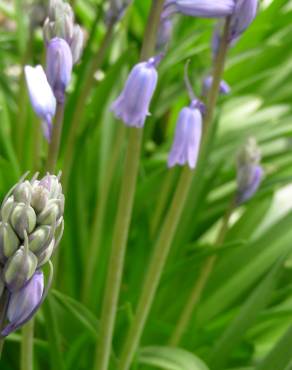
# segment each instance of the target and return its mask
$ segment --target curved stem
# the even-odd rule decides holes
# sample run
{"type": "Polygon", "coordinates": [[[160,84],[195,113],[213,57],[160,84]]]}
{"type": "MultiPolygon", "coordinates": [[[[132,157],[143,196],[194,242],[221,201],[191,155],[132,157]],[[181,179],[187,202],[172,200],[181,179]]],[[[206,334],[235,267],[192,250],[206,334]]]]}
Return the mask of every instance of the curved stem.
{"type": "Polygon", "coordinates": [[[59,152],[62,130],[63,126],[64,112],[64,103],[58,103],[56,113],[55,120],[53,125],[53,129],[51,141],[49,147],[48,155],[47,160],[46,167],[46,171],[51,173],[52,175],[55,171],[59,152]]]}
{"type": "MultiPolygon", "coordinates": [[[[143,130],[135,128],[129,128],[130,135],[126,153],[125,166],[123,175],[116,219],[113,234],[112,246],[104,295],[100,324],[99,339],[96,350],[96,357],[94,367],[95,370],[106,370],[108,367],[112,344],[112,340],[119,296],[127,242],[134,200],[138,172],[143,130]]],[[[153,0],[146,28],[144,40],[141,53],[141,60],[145,60],[152,56],[155,47],[157,31],[159,26],[160,16],[163,6],[164,0],[153,0]]]]}
{"type": "MultiPolygon", "coordinates": [[[[179,181],[178,186],[161,230],[160,236],[157,241],[150,261],[142,289],[135,316],[132,323],[124,344],[121,355],[120,362],[118,370],[128,370],[138,347],[144,328],[145,324],[151,308],[170,249],[173,240],[177,229],[192,182],[193,174],[188,168],[184,168],[179,181]]],[[[224,68],[225,59],[228,48],[228,39],[230,19],[228,18],[225,25],[224,34],[214,69],[213,83],[208,96],[207,107],[207,111],[204,120],[204,128],[200,158],[205,151],[205,148],[209,142],[209,138],[212,133],[214,111],[217,101],[220,81],[224,68]]]]}
{"type": "Polygon", "coordinates": [[[22,332],[21,353],[21,363],[20,370],[33,370],[33,349],[34,327],[34,319],[32,319],[23,327],[22,332]]]}
{"type": "Polygon", "coordinates": [[[64,162],[66,165],[63,170],[62,180],[64,191],[66,194],[69,179],[74,157],[74,149],[79,127],[81,122],[86,104],[86,101],[91,91],[92,86],[94,82],[94,75],[96,71],[100,68],[102,64],[107,50],[111,42],[113,34],[115,23],[110,23],[107,29],[106,33],[96,54],[91,63],[88,71],[85,76],[85,80],[81,88],[81,90],[77,100],[76,105],[73,116],[70,126],[68,135],[64,157],[64,162]]]}
{"type": "MultiPolygon", "coordinates": [[[[169,342],[170,346],[177,346],[181,340],[188,326],[195,308],[201,297],[210,275],[213,270],[215,264],[218,256],[214,254],[208,257],[194,286],[192,290],[185,306],[179,318],[178,322],[172,335],[169,342]]],[[[233,199],[223,217],[222,224],[215,242],[215,247],[217,248],[221,246],[225,238],[226,234],[228,230],[229,221],[232,214],[234,207],[234,202],[233,199]]]]}

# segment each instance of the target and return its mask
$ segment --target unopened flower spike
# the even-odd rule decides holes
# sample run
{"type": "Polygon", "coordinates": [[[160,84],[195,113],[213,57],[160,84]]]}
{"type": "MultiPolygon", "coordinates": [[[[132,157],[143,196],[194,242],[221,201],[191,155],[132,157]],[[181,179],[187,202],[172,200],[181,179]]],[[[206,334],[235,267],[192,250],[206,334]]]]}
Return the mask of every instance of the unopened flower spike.
{"type": "Polygon", "coordinates": [[[156,68],[163,56],[161,53],[160,55],[151,58],[147,61],[139,63],[133,68],[128,77],[123,90],[118,98],[112,104],[111,109],[114,113],[116,117],[120,119],[128,126],[140,128],[144,126],[146,117],[150,115],[149,106],[157,84],[158,76],[156,68]]]}
{"type": "Polygon", "coordinates": [[[208,18],[223,18],[231,15],[234,9],[235,4],[235,0],[166,0],[163,11],[162,16],[166,18],[174,14],[179,13],[186,15],[195,17],[208,18]]]}
{"type": "Polygon", "coordinates": [[[182,109],[179,115],[176,128],[174,141],[168,157],[168,167],[170,168],[176,165],[182,166],[187,164],[193,170],[196,166],[199,153],[202,133],[202,116],[204,112],[204,104],[196,98],[190,83],[188,76],[188,61],[185,67],[185,81],[187,89],[191,99],[191,102],[189,106],[182,109]]]}
{"type": "Polygon", "coordinates": [[[0,236],[0,264],[1,268],[0,283],[1,295],[5,289],[10,295],[6,320],[8,322],[1,334],[5,336],[18,328],[31,318],[45,298],[52,276],[50,277],[45,293],[42,269],[43,264],[50,263],[50,259],[61,239],[64,227],[63,215],[64,207],[64,197],[59,177],[48,174],[39,181],[36,174],[30,181],[24,178],[16,184],[4,199],[1,209],[0,236]]]}
{"type": "Polygon", "coordinates": [[[261,157],[260,151],[254,138],[249,138],[246,143],[243,147],[238,154],[237,161],[237,188],[236,203],[239,205],[243,203],[252,198],[258,189],[261,183],[264,173],[262,167],[260,163],[261,157]]]}

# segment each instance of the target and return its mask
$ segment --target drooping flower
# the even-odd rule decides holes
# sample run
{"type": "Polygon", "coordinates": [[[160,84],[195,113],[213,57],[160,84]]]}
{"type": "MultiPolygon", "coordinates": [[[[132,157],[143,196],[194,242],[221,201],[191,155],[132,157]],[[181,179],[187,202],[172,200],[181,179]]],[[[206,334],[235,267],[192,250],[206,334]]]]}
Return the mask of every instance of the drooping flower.
{"type": "Polygon", "coordinates": [[[172,167],[176,165],[182,165],[180,166],[187,164],[192,170],[196,167],[200,146],[202,131],[202,118],[201,105],[198,100],[193,100],[189,107],[184,107],[180,112],[176,128],[174,141],[168,157],[168,167],[172,167]]]}
{"type": "Polygon", "coordinates": [[[3,336],[7,336],[30,319],[35,311],[41,303],[44,289],[44,277],[42,271],[36,271],[30,280],[19,290],[11,294],[8,307],[7,316],[9,323],[4,329],[1,334],[3,336]]]}
{"type": "Polygon", "coordinates": [[[230,40],[234,40],[238,38],[249,26],[252,23],[256,16],[258,7],[258,0],[237,0],[234,11],[231,18],[230,31],[230,40]]]}
{"type": "Polygon", "coordinates": [[[156,46],[156,50],[161,51],[162,51],[166,48],[168,44],[172,34],[173,24],[172,20],[168,18],[165,18],[161,17],[160,25],[158,30],[156,46]]]}
{"type": "MultiPolygon", "coordinates": [[[[207,96],[208,92],[212,86],[213,78],[212,76],[209,76],[205,78],[203,82],[202,93],[203,96],[207,96]]],[[[219,93],[222,95],[226,95],[229,94],[231,90],[229,85],[223,79],[220,83],[219,89],[219,93]]]]}
{"type": "Polygon", "coordinates": [[[238,155],[237,162],[237,191],[236,200],[237,204],[241,204],[245,202],[251,198],[255,194],[259,187],[261,183],[264,173],[262,168],[260,164],[261,155],[258,147],[256,142],[254,138],[250,138],[245,145],[241,150],[238,155]]]}
{"type": "Polygon", "coordinates": [[[48,81],[51,87],[58,102],[63,103],[65,95],[65,91],[71,79],[72,70],[73,62],[72,53],[70,48],[66,41],[61,38],[56,37],[49,41],[47,48],[47,59],[46,73],[48,81]]]}
{"type": "Polygon", "coordinates": [[[120,119],[128,126],[142,128],[147,116],[150,115],[149,110],[149,106],[157,84],[158,76],[156,69],[156,65],[160,61],[160,57],[152,58],[145,62],[142,62],[134,66],[128,77],[123,90],[118,98],[112,103],[111,109],[114,113],[116,117],[120,119]]]}
{"type": "Polygon", "coordinates": [[[34,110],[37,115],[42,119],[43,123],[43,129],[44,135],[48,141],[50,140],[52,128],[52,120],[55,114],[56,110],[56,99],[48,81],[45,73],[42,67],[39,65],[35,67],[25,66],[25,75],[29,94],[31,103],[34,110]]]}
{"type": "Polygon", "coordinates": [[[185,15],[196,17],[207,18],[223,18],[231,15],[234,9],[235,4],[235,0],[166,0],[163,13],[163,17],[168,17],[173,14],[177,13],[181,13],[185,15]]]}

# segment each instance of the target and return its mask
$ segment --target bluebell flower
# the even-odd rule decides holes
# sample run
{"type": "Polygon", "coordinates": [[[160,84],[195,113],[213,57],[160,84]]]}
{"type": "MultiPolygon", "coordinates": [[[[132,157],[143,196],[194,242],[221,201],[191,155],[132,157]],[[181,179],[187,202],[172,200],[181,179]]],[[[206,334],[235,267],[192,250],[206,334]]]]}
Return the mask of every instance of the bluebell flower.
{"type": "Polygon", "coordinates": [[[156,46],[157,51],[158,50],[162,50],[166,48],[167,46],[171,37],[173,28],[173,23],[171,19],[167,18],[161,18],[160,25],[158,31],[156,46]]]}
{"type": "Polygon", "coordinates": [[[157,84],[158,76],[156,69],[156,66],[160,58],[152,58],[147,61],[135,65],[129,75],[124,88],[119,97],[114,102],[110,108],[114,112],[116,117],[120,119],[128,126],[142,128],[147,116],[150,115],[149,110],[149,106],[157,84]]]}
{"type": "Polygon", "coordinates": [[[233,40],[238,38],[249,26],[253,21],[256,16],[258,7],[258,0],[237,0],[234,11],[231,18],[230,31],[230,39],[233,40]]]}
{"type": "Polygon", "coordinates": [[[56,99],[51,88],[49,84],[45,73],[41,65],[35,67],[25,66],[25,75],[29,94],[31,103],[34,110],[38,116],[42,119],[42,123],[43,131],[44,135],[48,141],[50,140],[52,128],[52,120],[55,114],[56,110],[56,99]]]}
{"type": "Polygon", "coordinates": [[[72,73],[73,61],[72,53],[70,47],[66,41],[61,38],[56,37],[48,42],[47,49],[47,58],[46,73],[48,81],[51,86],[53,91],[56,98],[59,103],[64,103],[65,90],[70,82],[72,73]]]}
{"type": "Polygon", "coordinates": [[[16,330],[31,318],[38,308],[42,302],[43,295],[44,289],[44,277],[42,271],[36,271],[33,276],[26,284],[26,285],[19,290],[11,294],[8,307],[7,316],[9,323],[4,329],[1,333],[2,336],[7,336],[12,332],[16,330]]]}
{"type": "Polygon", "coordinates": [[[259,149],[256,142],[254,138],[249,138],[244,146],[240,151],[237,158],[237,190],[236,201],[238,205],[248,200],[255,194],[259,187],[263,178],[264,173],[262,168],[260,164],[261,157],[259,149]]]}
{"type": "MultiPolygon", "coordinates": [[[[202,93],[203,96],[207,96],[208,92],[212,86],[213,78],[212,76],[209,76],[205,78],[203,82],[202,93]]],[[[231,90],[229,85],[228,84],[228,83],[223,80],[220,83],[219,89],[219,93],[222,95],[226,95],[230,93],[231,90]]]]}
{"type": "Polygon", "coordinates": [[[231,15],[234,9],[235,4],[235,0],[166,0],[163,13],[163,17],[168,17],[173,14],[177,13],[181,13],[185,15],[196,17],[207,18],[223,18],[231,15]]]}
{"type": "Polygon", "coordinates": [[[201,139],[202,133],[202,107],[201,103],[197,100],[193,100],[189,107],[184,107],[180,112],[176,128],[174,141],[168,157],[168,168],[172,167],[176,165],[182,165],[180,166],[187,164],[192,170],[196,167],[200,146],[201,139]]]}

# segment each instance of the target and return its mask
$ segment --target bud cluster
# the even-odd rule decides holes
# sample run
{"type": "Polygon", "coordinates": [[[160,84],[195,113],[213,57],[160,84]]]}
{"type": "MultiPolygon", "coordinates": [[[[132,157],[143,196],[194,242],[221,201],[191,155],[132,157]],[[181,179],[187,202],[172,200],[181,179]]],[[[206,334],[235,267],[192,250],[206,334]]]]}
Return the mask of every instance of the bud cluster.
{"type": "Polygon", "coordinates": [[[15,330],[30,318],[32,314],[43,300],[44,279],[41,267],[49,261],[61,238],[63,231],[64,196],[62,192],[62,188],[58,177],[48,174],[40,180],[35,177],[30,181],[26,180],[20,181],[12,190],[5,199],[1,207],[0,236],[0,299],[4,291],[8,292],[9,300],[7,318],[10,323],[3,331],[1,335],[6,335],[15,330]]]}
{"type": "Polygon", "coordinates": [[[46,19],[43,27],[44,37],[47,44],[54,38],[60,38],[66,41],[69,46],[70,47],[73,59],[73,63],[75,63],[79,60],[82,53],[84,41],[84,35],[82,30],[79,25],[74,23],[74,14],[71,6],[67,3],[60,0],[51,0],[49,6],[48,16],[46,19]]]}

